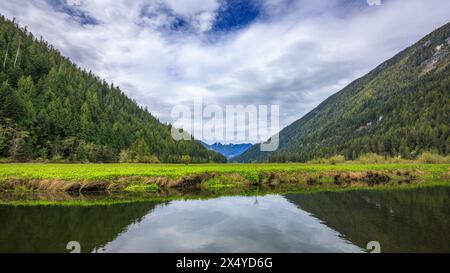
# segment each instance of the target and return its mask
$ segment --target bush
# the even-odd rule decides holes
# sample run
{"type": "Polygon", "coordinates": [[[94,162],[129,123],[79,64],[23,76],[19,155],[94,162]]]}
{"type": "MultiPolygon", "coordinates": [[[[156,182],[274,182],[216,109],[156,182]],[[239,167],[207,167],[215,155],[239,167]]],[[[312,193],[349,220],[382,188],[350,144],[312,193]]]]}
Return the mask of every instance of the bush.
{"type": "Polygon", "coordinates": [[[396,157],[390,157],[388,158],[386,163],[393,164],[407,164],[412,162],[411,160],[404,158],[400,157],[402,156],[398,156],[396,157]]]}
{"type": "Polygon", "coordinates": [[[54,163],[67,163],[67,161],[60,155],[55,155],[51,158],[51,162],[54,163]]]}
{"type": "Polygon", "coordinates": [[[0,164],[7,163],[13,163],[15,162],[14,159],[13,159],[9,157],[7,158],[0,158],[0,164]]]}
{"type": "Polygon", "coordinates": [[[181,162],[187,165],[187,164],[191,163],[191,157],[188,155],[183,155],[181,158],[181,162]]]}
{"type": "Polygon", "coordinates": [[[358,157],[357,161],[361,163],[367,164],[386,163],[386,159],[384,157],[374,153],[367,153],[369,154],[365,154],[358,157]]]}
{"type": "Polygon", "coordinates": [[[330,164],[335,165],[339,163],[344,163],[345,161],[345,157],[342,155],[337,155],[330,157],[328,160],[330,164]]]}
{"type": "Polygon", "coordinates": [[[127,186],[124,190],[128,192],[156,192],[158,189],[159,188],[158,185],[154,184],[149,184],[145,185],[131,185],[127,186]]]}
{"type": "Polygon", "coordinates": [[[119,155],[119,162],[122,163],[127,163],[132,162],[132,155],[131,151],[127,150],[122,150],[119,155]]]}
{"type": "MultiPolygon", "coordinates": [[[[450,155],[444,156],[438,154],[434,152],[425,152],[418,156],[417,156],[415,160],[411,160],[400,157],[385,157],[374,153],[370,153],[361,155],[356,160],[348,162],[359,164],[409,164],[413,163],[432,164],[450,164],[450,155]]],[[[333,165],[346,162],[344,156],[340,155],[336,155],[329,158],[319,158],[311,160],[306,163],[310,164],[331,164],[333,165]]]]}
{"type": "Polygon", "coordinates": [[[334,165],[340,163],[344,163],[345,161],[345,157],[341,155],[336,155],[329,158],[319,158],[308,161],[307,163],[312,164],[330,164],[334,165]]]}
{"type": "Polygon", "coordinates": [[[420,163],[429,164],[441,164],[450,163],[450,156],[442,156],[438,154],[430,152],[425,152],[423,153],[417,157],[416,161],[420,163]]]}
{"type": "Polygon", "coordinates": [[[146,156],[141,156],[138,158],[136,160],[137,163],[160,163],[160,161],[156,156],[150,155],[144,155],[146,156]]]}

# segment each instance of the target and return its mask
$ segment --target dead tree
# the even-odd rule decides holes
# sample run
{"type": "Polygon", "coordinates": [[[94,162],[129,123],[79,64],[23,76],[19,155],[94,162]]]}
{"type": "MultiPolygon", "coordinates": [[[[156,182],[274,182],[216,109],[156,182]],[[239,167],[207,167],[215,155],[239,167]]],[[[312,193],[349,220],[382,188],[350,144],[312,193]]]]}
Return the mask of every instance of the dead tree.
{"type": "Polygon", "coordinates": [[[18,58],[20,50],[21,43],[19,40],[19,43],[15,58],[14,63],[14,67],[16,67],[16,65],[18,58]]]}
{"type": "Polygon", "coordinates": [[[4,60],[3,63],[3,69],[5,69],[6,65],[7,58],[8,56],[9,47],[9,43],[8,41],[7,48],[5,54],[4,60]]]}

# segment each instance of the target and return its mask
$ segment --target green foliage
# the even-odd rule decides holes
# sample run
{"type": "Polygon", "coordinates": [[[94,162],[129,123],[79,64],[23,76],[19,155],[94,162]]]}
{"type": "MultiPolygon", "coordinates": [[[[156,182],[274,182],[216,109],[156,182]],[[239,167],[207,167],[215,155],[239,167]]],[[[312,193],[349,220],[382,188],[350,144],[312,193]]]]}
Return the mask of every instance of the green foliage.
{"type": "Polygon", "coordinates": [[[450,54],[446,54],[450,51],[450,22],[378,67],[363,77],[355,81],[327,99],[316,108],[280,132],[280,146],[276,152],[260,152],[260,145],[255,145],[246,152],[232,161],[239,162],[304,162],[316,158],[326,158],[341,153],[348,160],[353,160],[364,154],[374,153],[384,157],[399,157],[412,159],[423,152],[433,150],[442,155],[449,155],[450,148],[450,54]],[[438,47],[441,53],[437,54],[438,47]]]}
{"type": "Polygon", "coordinates": [[[133,160],[132,153],[131,151],[127,149],[128,150],[122,150],[119,155],[119,162],[122,163],[131,163],[133,160]]]}
{"type": "Polygon", "coordinates": [[[182,161],[182,163],[187,164],[189,164],[191,161],[191,159],[189,155],[183,155],[181,159],[182,161]]]}
{"type": "Polygon", "coordinates": [[[202,187],[205,188],[221,189],[224,188],[236,188],[241,187],[244,185],[244,181],[243,181],[235,176],[223,175],[221,175],[221,176],[209,179],[203,183],[202,187]]]}
{"type": "Polygon", "coordinates": [[[171,126],[161,123],[144,108],[138,106],[135,101],[129,98],[117,87],[106,83],[89,71],[82,70],[44,41],[36,39],[24,29],[20,29],[18,25],[0,16],[0,57],[3,61],[6,55],[5,66],[0,65],[0,158],[9,158],[16,161],[32,160],[30,159],[84,162],[135,162],[150,163],[161,162],[180,163],[183,155],[188,155],[194,163],[219,162],[227,162],[224,157],[214,152],[206,150],[198,141],[174,141],[171,136],[171,126]]]}
{"type": "MultiPolygon", "coordinates": [[[[408,178],[411,181],[401,184],[407,187],[411,182],[411,186],[449,185],[448,170],[450,164],[419,164],[412,162],[405,164],[359,164],[353,162],[349,164],[327,165],[314,165],[294,163],[288,164],[192,164],[188,165],[180,164],[35,164],[28,163],[20,164],[2,164],[0,171],[0,190],[4,190],[3,183],[10,181],[9,185],[32,185],[36,186],[35,181],[59,181],[61,187],[75,181],[84,183],[95,182],[122,183],[126,191],[135,192],[153,191],[157,189],[155,182],[165,177],[169,180],[176,181],[182,178],[197,176],[206,178],[198,182],[201,189],[229,189],[248,188],[252,185],[271,188],[275,185],[285,185],[278,190],[306,190],[310,191],[330,189],[335,188],[336,174],[350,175],[354,178],[363,178],[364,173],[379,173],[391,177],[392,181],[382,188],[395,188],[401,186],[398,182],[408,178]],[[411,180],[410,176],[415,176],[418,180],[411,180]],[[213,176],[205,176],[205,174],[216,174],[213,176]]],[[[357,190],[361,185],[357,183],[351,187],[357,190]]],[[[174,191],[180,193],[184,195],[183,191],[174,191]]],[[[347,188],[346,183],[341,189],[347,188]]],[[[55,189],[56,184],[51,187],[55,189]]]]}
{"type": "Polygon", "coordinates": [[[374,164],[386,162],[386,160],[384,157],[374,153],[367,153],[369,154],[365,154],[358,157],[357,161],[361,163],[368,164],[374,164]]]}
{"type": "Polygon", "coordinates": [[[308,161],[308,163],[313,164],[328,164],[335,165],[339,163],[343,163],[346,161],[344,156],[342,155],[334,155],[334,156],[327,158],[323,158],[315,159],[308,161]]]}
{"type": "Polygon", "coordinates": [[[417,160],[419,163],[428,164],[450,164],[450,157],[449,155],[445,156],[442,156],[438,154],[430,152],[425,152],[418,156],[417,160]]]}
{"type": "Polygon", "coordinates": [[[17,161],[26,161],[30,159],[31,158],[32,150],[31,142],[30,137],[28,132],[24,131],[18,131],[20,132],[16,132],[11,142],[10,153],[11,158],[12,158],[17,161]]]}
{"type": "Polygon", "coordinates": [[[424,152],[416,157],[415,159],[407,159],[399,157],[390,157],[388,156],[384,157],[374,153],[370,153],[361,155],[355,160],[345,160],[344,156],[335,156],[328,158],[322,158],[314,159],[307,162],[310,164],[329,164],[334,165],[338,163],[346,163],[350,164],[354,163],[359,164],[411,164],[450,164],[450,155],[444,156],[440,155],[435,152],[424,152]]]}
{"type": "Polygon", "coordinates": [[[336,155],[329,158],[329,163],[333,165],[340,163],[346,162],[345,161],[345,157],[341,155],[336,155]]]}
{"type": "Polygon", "coordinates": [[[17,91],[12,88],[8,81],[4,81],[0,87],[0,119],[4,120],[6,119],[10,119],[16,122],[20,122],[25,114],[25,106],[24,102],[20,96],[19,96],[17,91]]]}
{"type": "Polygon", "coordinates": [[[124,190],[124,191],[129,192],[156,192],[158,189],[158,185],[154,184],[146,184],[142,185],[138,184],[134,184],[127,186],[124,190]]]}

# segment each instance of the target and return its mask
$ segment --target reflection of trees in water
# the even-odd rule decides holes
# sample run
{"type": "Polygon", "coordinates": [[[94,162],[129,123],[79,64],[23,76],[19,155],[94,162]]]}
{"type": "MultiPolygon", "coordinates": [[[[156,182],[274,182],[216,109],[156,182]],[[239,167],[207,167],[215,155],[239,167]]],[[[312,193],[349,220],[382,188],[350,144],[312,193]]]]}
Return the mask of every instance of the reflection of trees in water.
{"type": "Polygon", "coordinates": [[[364,249],[369,241],[380,241],[382,252],[450,252],[450,188],[422,188],[412,190],[367,191],[333,192],[299,195],[285,195],[288,200],[323,221],[328,226],[343,234],[351,241],[364,249]]]}
{"type": "MultiPolygon", "coordinates": [[[[307,194],[295,194],[285,195],[286,199],[323,221],[326,225],[342,234],[351,241],[363,249],[369,241],[380,241],[382,252],[450,252],[450,188],[423,188],[411,190],[333,192],[307,194]]],[[[112,241],[132,224],[139,222],[154,209],[157,203],[139,202],[135,203],[102,206],[82,207],[72,206],[0,207],[0,252],[68,252],[65,245],[70,241],[79,241],[83,252],[89,252],[99,248],[112,241]]],[[[50,196],[45,195],[32,198],[40,200],[70,200],[108,198],[96,196],[50,196]]],[[[190,196],[195,193],[176,192],[181,196],[190,196]]],[[[254,197],[257,206],[258,189],[254,197]]],[[[216,194],[211,193],[211,198],[216,194]]],[[[172,192],[164,194],[175,194],[172,192]]]]}
{"type": "Polygon", "coordinates": [[[59,206],[39,207],[0,207],[0,252],[68,252],[65,245],[70,241],[78,241],[81,245],[82,252],[90,252],[103,246],[117,237],[117,235],[125,231],[130,224],[136,223],[141,221],[143,217],[152,211],[156,205],[155,203],[134,203],[130,204],[123,204],[104,206],[81,207],[73,206],[67,207],[59,206]]]}

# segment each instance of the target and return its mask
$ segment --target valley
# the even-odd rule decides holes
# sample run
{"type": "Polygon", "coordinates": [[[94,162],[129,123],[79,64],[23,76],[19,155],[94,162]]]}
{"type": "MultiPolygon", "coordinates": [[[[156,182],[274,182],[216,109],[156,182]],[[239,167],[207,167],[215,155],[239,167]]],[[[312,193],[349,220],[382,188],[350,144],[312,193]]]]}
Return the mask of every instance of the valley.
{"type": "MultiPolygon", "coordinates": [[[[411,22],[424,8],[418,3],[402,7],[399,1],[336,1],[303,8],[307,1],[289,1],[281,8],[264,1],[212,1],[209,10],[195,10],[189,1],[135,1],[114,7],[119,1],[105,5],[102,1],[24,1],[24,8],[10,0],[0,4],[0,252],[69,252],[71,245],[81,246],[81,252],[180,252],[185,253],[370,252],[369,245],[380,245],[382,252],[450,252],[450,24],[447,17],[411,22]],[[378,25],[382,14],[388,18],[387,23],[378,25]],[[54,21],[32,19],[36,14],[54,21]],[[408,9],[411,19],[400,17],[408,9]]],[[[210,267],[209,260],[183,260],[179,267],[210,267]]]]}

